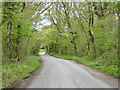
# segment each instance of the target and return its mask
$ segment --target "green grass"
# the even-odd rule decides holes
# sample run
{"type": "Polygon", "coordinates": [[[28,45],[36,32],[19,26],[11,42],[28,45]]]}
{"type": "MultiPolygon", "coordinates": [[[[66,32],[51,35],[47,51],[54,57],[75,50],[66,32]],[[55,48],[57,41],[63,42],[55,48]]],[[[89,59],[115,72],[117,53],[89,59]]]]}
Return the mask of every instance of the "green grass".
{"type": "Polygon", "coordinates": [[[50,53],[50,55],[52,55],[56,57],[70,60],[78,61],[78,62],[86,65],[92,68],[95,68],[108,74],[114,75],[114,76],[120,77],[120,76],[118,76],[118,72],[120,69],[117,65],[110,65],[108,66],[104,65],[100,65],[96,59],[96,61],[94,60],[89,60],[85,58],[83,58],[76,56],[60,55],[54,53],[50,53]]]}
{"type": "Polygon", "coordinates": [[[40,53],[44,53],[45,51],[46,50],[42,49],[38,52],[40,53]]]}
{"type": "Polygon", "coordinates": [[[40,66],[39,59],[40,61],[40,57],[36,56],[31,56],[33,57],[29,57],[25,60],[24,61],[12,64],[3,65],[2,68],[2,87],[0,87],[1,88],[3,88],[15,82],[16,81],[21,80],[25,77],[29,75],[30,73],[31,72],[35,70],[36,70],[36,68],[40,66]]]}

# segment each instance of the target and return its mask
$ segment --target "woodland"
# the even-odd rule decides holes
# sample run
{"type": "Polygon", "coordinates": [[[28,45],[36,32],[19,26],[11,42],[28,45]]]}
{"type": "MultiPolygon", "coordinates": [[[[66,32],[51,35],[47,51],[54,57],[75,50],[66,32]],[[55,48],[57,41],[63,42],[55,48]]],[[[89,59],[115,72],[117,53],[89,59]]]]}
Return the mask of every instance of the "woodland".
{"type": "Polygon", "coordinates": [[[107,73],[118,77],[118,69],[119,71],[118,62],[119,53],[118,46],[119,46],[118,41],[118,20],[120,20],[119,7],[120,7],[119,2],[90,2],[84,1],[86,2],[1,2],[1,16],[2,18],[0,24],[2,34],[1,39],[2,37],[2,50],[1,48],[2,54],[2,84],[1,88],[5,87],[9,85],[15,81],[19,79],[20,80],[41,65],[39,63],[40,57],[36,56],[40,53],[40,49],[44,49],[46,53],[54,56],[67,59],[71,59],[86,64],[91,67],[99,69],[107,73]],[[43,20],[45,20],[45,23],[42,23],[43,20]],[[49,24],[44,25],[48,22],[49,24]]]}

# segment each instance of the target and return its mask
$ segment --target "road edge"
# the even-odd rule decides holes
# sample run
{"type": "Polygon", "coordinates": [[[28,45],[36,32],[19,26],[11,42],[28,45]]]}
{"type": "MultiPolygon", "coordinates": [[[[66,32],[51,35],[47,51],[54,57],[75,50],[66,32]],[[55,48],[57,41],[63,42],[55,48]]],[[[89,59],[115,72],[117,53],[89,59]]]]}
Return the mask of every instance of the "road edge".
{"type": "Polygon", "coordinates": [[[92,68],[86,65],[87,64],[79,63],[78,61],[75,61],[70,59],[64,59],[64,58],[55,57],[55,56],[49,54],[47,54],[55,58],[58,58],[58,59],[63,59],[63,60],[66,60],[76,64],[82,67],[84,70],[88,71],[90,74],[94,75],[95,77],[97,77],[105,82],[107,82],[109,85],[112,85],[113,87],[116,88],[116,86],[114,86],[115,84],[111,82],[109,82],[109,79],[114,79],[115,81],[118,81],[116,83],[117,84],[117,89],[119,87],[119,81],[120,81],[120,78],[113,75],[111,75],[99,70],[100,69],[92,68]],[[101,76],[95,75],[97,73],[101,74],[103,76],[103,78],[100,77],[101,76]],[[94,73],[91,72],[93,71],[94,73]],[[104,77],[104,76],[106,76],[104,77]],[[108,78],[110,78],[108,79],[108,78]]]}
{"type": "MultiPolygon", "coordinates": [[[[9,88],[12,88],[12,90],[16,90],[18,88],[26,88],[27,86],[28,84],[29,86],[29,82],[33,80],[31,79],[34,79],[41,71],[43,66],[43,62],[44,62],[42,58],[41,57],[39,61],[40,65],[40,66],[36,68],[36,70],[30,72],[30,74],[22,79],[22,80],[15,81],[15,82],[6,87],[1,89],[1,90],[5,90],[9,88]]],[[[39,55],[38,55],[39,57],[41,56],[39,55]]]]}

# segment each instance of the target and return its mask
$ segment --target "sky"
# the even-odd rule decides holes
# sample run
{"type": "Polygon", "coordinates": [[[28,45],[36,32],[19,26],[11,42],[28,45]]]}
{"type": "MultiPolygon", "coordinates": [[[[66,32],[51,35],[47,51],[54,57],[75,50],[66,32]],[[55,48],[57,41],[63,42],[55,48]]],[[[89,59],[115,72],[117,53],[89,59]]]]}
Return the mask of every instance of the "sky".
{"type": "Polygon", "coordinates": [[[39,16],[44,19],[42,20],[40,20],[37,22],[36,29],[41,30],[41,28],[45,27],[43,26],[47,26],[51,25],[51,21],[47,20],[49,19],[43,18],[45,17],[44,14],[48,12],[46,10],[44,13],[39,16]]]}

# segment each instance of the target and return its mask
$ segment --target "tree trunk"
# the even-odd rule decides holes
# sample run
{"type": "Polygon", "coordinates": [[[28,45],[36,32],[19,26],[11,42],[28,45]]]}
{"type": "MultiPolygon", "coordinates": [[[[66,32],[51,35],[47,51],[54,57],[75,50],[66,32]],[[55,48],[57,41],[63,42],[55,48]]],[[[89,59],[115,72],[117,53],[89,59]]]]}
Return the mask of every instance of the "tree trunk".
{"type": "Polygon", "coordinates": [[[88,36],[86,32],[85,31],[83,24],[80,22],[80,24],[84,33],[87,40],[88,52],[87,50],[86,56],[87,56],[90,49],[90,41],[88,40],[88,36]]]}
{"type": "Polygon", "coordinates": [[[10,20],[7,25],[7,30],[8,36],[7,40],[8,38],[8,58],[11,59],[12,57],[12,33],[11,35],[12,29],[12,22],[10,20]]]}
{"type": "Polygon", "coordinates": [[[28,54],[28,48],[30,41],[30,36],[27,41],[26,47],[25,50],[25,56],[29,55],[28,54]]]}
{"type": "Polygon", "coordinates": [[[94,41],[94,37],[91,31],[91,25],[93,28],[94,19],[94,15],[92,9],[91,3],[89,3],[89,28],[88,32],[90,39],[91,43],[92,43],[95,57],[96,59],[96,50],[94,41]]]}
{"type": "Polygon", "coordinates": [[[74,38],[73,37],[73,42],[75,53],[76,56],[77,54],[77,48],[76,43],[74,38]]]}
{"type": "Polygon", "coordinates": [[[19,61],[19,46],[20,40],[19,42],[20,37],[20,33],[21,25],[19,23],[18,28],[18,33],[17,31],[18,35],[18,36],[16,40],[16,46],[17,44],[16,49],[16,61],[19,61]]]}

